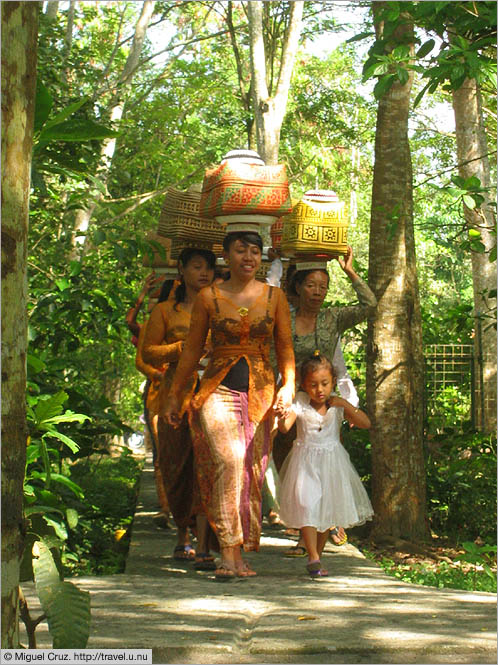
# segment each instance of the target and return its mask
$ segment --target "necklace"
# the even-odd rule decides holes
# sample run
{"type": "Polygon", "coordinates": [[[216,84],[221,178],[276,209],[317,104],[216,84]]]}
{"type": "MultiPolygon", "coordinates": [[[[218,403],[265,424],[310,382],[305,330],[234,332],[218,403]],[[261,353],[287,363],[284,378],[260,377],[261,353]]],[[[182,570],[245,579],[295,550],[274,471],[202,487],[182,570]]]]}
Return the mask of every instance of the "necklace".
{"type": "Polygon", "coordinates": [[[244,317],[248,315],[248,308],[246,307],[239,307],[237,310],[237,311],[241,317],[244,317]]]}

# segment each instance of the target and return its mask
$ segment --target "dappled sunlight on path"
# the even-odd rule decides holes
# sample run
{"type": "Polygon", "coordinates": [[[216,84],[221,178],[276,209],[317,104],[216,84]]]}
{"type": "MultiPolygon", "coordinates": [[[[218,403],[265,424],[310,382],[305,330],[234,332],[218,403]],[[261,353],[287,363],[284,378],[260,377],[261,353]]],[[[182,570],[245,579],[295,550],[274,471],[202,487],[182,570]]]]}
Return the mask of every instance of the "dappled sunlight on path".
{"type": "MultiPolygon", "coordinates": [[[[247,561],[258,573],[258,577],[217,582],[212,572],[196,572],[191,563],[172,560],[175,532],[155,527],[151,519],[156,504],[152,474],[148,465],[144,472],[125,575],[74,579],[77,584],[92,592],[92,632],[88,646],[92,648],[154,648],[154,662],[169,663],[321,663],[409,663],[496,663],[496,599],[494,595],[411,585],[390,577],[350,544],[340,547],[328,545],[323,558],[331,577],[311,581],[305,571],[306,558],[290,559],[283,557],[283,551],[294,542],[284,536],[283,531],[264,530],[260,552],[246,554],[247,561]]],[[[51,646],[43,623],[37,631],[39,647],[51,646]]],[[[26,589],[32,613],[37,615],[32,587],[26,589]]]]}

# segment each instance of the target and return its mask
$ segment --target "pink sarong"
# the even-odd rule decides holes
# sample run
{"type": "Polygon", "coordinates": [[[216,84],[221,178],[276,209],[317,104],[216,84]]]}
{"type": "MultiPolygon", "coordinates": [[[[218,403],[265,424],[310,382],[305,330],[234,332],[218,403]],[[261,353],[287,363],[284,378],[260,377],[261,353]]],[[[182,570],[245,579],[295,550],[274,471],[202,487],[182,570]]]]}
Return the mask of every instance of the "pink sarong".
{"type": "Polygon", "coordinates": [[[191,410],[190,421],[201,498],[209,521],[218,538],[221,547],[231,547],[243,544],[246,551],[259,549],[261,529],[261,491],[271,448],[271,423],[267,417],[260,423],[250,422],[248,415],[248,395],[221,385],[207,398],[199,410],[191,410]]]}

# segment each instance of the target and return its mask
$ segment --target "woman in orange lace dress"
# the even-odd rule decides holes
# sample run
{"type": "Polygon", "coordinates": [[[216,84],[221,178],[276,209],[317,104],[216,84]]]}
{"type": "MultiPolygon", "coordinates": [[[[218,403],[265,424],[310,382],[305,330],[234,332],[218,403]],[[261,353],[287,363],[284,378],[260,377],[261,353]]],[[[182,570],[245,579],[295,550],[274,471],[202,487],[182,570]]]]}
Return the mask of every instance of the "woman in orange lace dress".
{"type": "MultiPolygon", "coordinates": [[[[188,421],[186,415],[178,428],[174,428],[162,417],[165,403],[190,325],[193,303],[199,291],[212,282],[214,277],[215,255],[208,250],[184,249],[180,255],[179,268],[182,278],[174,293],[174,297],[157,305],[153,310],[147,325],[142,348],[143,360],[157,367],[168,364],[160,386],[158,413],[158,461],[172,515],[178,530],[178,540],[174,553],[174,559],[195,560],[196,569],[214,569],[214,559],[209,555],[207,539],[207,523],[201,506],[194,466],[194,458],[188,421]],[[195,518],[197,522],[198,552],[194,552],[189,540],[188,527],[192,525],[195,518]]],[[[191,399],[198,383],[198,364],[192,367],[186,381],[184,399],[185,406],[191,399]]]]}
{"type": "Polygon", "coordinates": [[[262,241],[257,233],[236,232],[227,234],[224,241],[224,255],[230,271],[230,278],[223,283],[203,289],[199,294],[193,308],[191,326],[167,401],[165,414],[171,424],[178,425],[186,405],[185,393],[189,377],[199,361],[209,330],[211,334],[211,355],[198,391],[190,403],[190,419],[201,498],[209,520],[219,540],[222,561],[214,573],[218,579],[249,576],[255,574],[242,559],[240,546],[247,550],[258,550],[261,530],[261,489],[271,449],[271,437],[275,421],[275,413],[287,413],[293,398],[295,370],[290,325],[289,308],[284,294],[280,289],[257,281],[255,275],[261,263],[262,241]],[[269,359],[270,344],[274,339],[278,364],[283,380],[282,386],[276,395],[274,376],[269,359]]]}

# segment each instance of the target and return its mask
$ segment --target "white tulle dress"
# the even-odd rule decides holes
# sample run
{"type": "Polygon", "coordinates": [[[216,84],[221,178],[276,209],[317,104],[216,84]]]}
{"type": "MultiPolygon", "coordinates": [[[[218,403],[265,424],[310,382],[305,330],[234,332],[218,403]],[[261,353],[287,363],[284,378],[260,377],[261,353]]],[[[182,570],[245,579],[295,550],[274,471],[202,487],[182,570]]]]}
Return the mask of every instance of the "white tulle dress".
{"type": "Polygon", "coordinates": [[[280,475],[280,517],[289,527],[298,528],[305,526],[314,526],[320,533],[335,525],[346,528],[362,524],[373,517],[373,511],[371,503],[358,474],[352,464],[348,453],[340,442],[340,431],[344,410],[339,407],[331,407],[323,417],[310,404],[310,399],[307,393],[299,392],[292,407],[297,415],[297,437],[282,467],[280,475]]]}

